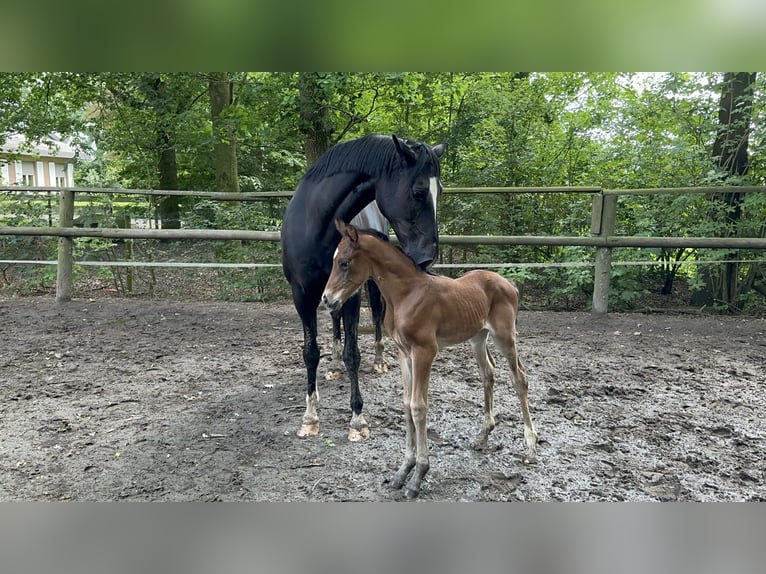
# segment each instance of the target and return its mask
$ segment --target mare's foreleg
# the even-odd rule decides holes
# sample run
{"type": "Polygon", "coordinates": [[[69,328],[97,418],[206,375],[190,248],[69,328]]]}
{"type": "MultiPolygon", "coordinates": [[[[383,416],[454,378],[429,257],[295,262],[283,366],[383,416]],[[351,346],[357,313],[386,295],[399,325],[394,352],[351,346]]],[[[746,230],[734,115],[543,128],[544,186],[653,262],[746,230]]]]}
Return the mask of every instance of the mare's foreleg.
{"type": "Polygon", "coordinates": [[[374,346],[375,356],[373,366],[374,371],[378,373],[383,373],[388,372],[388,366],[384,357],[384,346],[382,340],[382,326],[385,309],[385,303],[378,287],[373,280],[368,280],[367,285],[367,290],[373,322],[374,328],[375,348],[374,346]]]}
{"type": "Polygon", "coordinates": [[[360,355],[358,348],[358,328],[361,299],[359,292],[348,299],[342,308],[342,313],[344,333],[344,342],[343,359],[349,379],[351,392],[350,403],[352,414],[348,436],[349,441],[359,442],[370,437],[369,425],[362,414],[363,401],[359,386],[358,378],[360,355]]]}
{"type": "Polygon", "coordinates": [[[317,435],[319,431],[319,421],[317,409],[318,403],[318,393],[316,385],[316,376],[320,355],[317,340],[317,321],[316,306],[307,306],[298,304],[296,298],[296,307],[302,320],[304,333],[303,348],[303,358],[307,373],[306,410],[302,419],[302,424],[297,434],[302,437],[317,435]]]}
{"type": "Polygon", "coordinates": [[[494,394],[495,372],[495,363],[487,345],[488,331],[484,330],[475,336],[471,341],[474,356],[477,362],[484,391],[484,418],[482,430],[475,440],[474,448],[481,449],[486,447],[489,435],[495,427],[496,423],[494,415],[494,394]]]}
{"type": "Polygon", "coordinates": [[[399,359],[403,388],[403,402],[405,425],[405,457],[403,462],[391,481],[392,487],[399,489],[403,486],[416,462],[415,428],[413,422],[410,403],[411,403],[412,387],[412,363],[409,357],[405,353],[399,350],[399,359]]]}
{"type": "Polygon", "coordinates": [[[341,340],[341,314],[337,311],[333,311],[331,315],[333,327],[333,345],[330,365],[325,375],[325,380],[338,380],[342,375],[342,354],[343,348],[341,340]]]}

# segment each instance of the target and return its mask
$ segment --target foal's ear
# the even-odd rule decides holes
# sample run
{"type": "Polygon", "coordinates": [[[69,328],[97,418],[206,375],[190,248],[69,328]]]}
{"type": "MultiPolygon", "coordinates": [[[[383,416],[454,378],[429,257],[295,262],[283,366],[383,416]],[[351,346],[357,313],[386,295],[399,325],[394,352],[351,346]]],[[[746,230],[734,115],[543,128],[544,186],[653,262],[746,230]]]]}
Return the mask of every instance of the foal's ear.
{"type": "Polygon", "coordinates": [[[335,218],[335,223],[336,229],[340,232],[342,236],[348,237],[352,242],[352,243],[356,243],[358,239],[358,234],[356,229],[353,225],[344,223],[340,218],[335,218]]]}
{"type": "Polygon", "coordinates": [[[447,148],[447,144],[445,143],[440,143],[432,147],[432,149],[437,158],[441,158],[445,152],[447,148]]]}
{"type": "Polygon", "coordinates": [[[416,163],[417,159],[417,155],[410,147],[407,143],[399,138],[394,134],[392,134],[392,138],[396,149],[398,153],[408,164],[412,164],[416,163]]]}

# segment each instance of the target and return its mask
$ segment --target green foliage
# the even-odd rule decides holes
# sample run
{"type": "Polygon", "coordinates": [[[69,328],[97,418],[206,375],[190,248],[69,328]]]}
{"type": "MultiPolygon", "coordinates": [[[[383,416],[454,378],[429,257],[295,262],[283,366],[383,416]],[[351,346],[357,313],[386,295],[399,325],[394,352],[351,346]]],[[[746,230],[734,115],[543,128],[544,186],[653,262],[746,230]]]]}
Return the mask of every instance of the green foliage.
{"type": "MultiPolygon", "coordinates": [[[[442,163],[444,184],[451,187],[550,186],[592,185],[615,189],[766,183],[766,77],[758,74],[753,95],[753,120],[749,125],[749,163],[746,175],[734,177],[719,168],[710,154],[720,130],[718,111],[723,73],[675,73],[661,74],[605,73],[303,72],[312,79],[313,92],[301,93],[298,72],[232,72],[233,99],[220,121],[236,135],[241,191],[292,190],[306,168],[306,131],[300,110],[308,96],[319,110],[332,143],[372,132],[395,133],[433,143],[445,141],[450,145],[442,163]]],[[[216,182],[207,75],[203,73],[109,73],[4,73],[0,88],[0,104],[9,112],[0,116],[0,134],[18,130],[33,141],[54,130],[74,138],[82,152],[76,172],[76,185],[91,187],[158,188],[164,181],[159,164],[164,152],[173,151],[175,183],[180,189],[211,190],[216,182]]],[[[535,194],[444,195],[439,208],[441,233],[457,235],[590,235],[591,196],[571,193],[535,194]]],[[[653,236],[765,236],[766,194],[746,194],[738,204],[721,195],[622,195],[619,200],[617,234],[653,236]]],[[[698,290],[719,281],[722,266],[679,266],[689,260],[763,259],[763,251],[615,249],[614,262],[653,261],[653,266],[615,266],[609,302],[617,308],[630,308],[648,291],[660,293],[679,279],[698,290]]],[[[180,206],[185,227],[278,230],[286,201],[227,203],[187,199],[180,206]]],[[[520,268],[509,271],[535,299],[566,308],[586,304],[592,287],[592,267],[520,268]]],[[[442,262],[592,263],[593,250],[542,246],[472,247],[442,246],[442,262]]],[[[134,196],[100,196],[79,199],[76,214],[84,222],[99,220],[100,225],[117,225],[123,215],[153,223],[159,216],[157,202],[134,196]]],[[[220,298],[255,298],[287,295],[279,269],[217,271],[220,298]]],[[[278,244],[223,242],[179,251],[220,262],[271,263],[279,261],[278,244]]],[[[56,212],[43,199],[15,203],[12,194],[0,197],[0,217],[4,225],[53,224],[56,212]]],[[[740,287],[738,308],[757,308],[764,279],[764,264],[740,264],[735,271],[740,287]]],[[[7,256],[52,258],[56,241],[0,238],[0,245],[7,256]]],[[[77,241],[82,257],[112,259],[124,256],[125,244],[77,241]]],[[[167,246],[135,241],[133,256],[152,259],[163,254],[167,246]]],[[[125,269],[105,274],[121,290],[127,285],[125,269]]],[[[136,270],[136,280],[146,276],[146,285],[153,286],[154,272],[136,270]]],[[[48,280],[40,269],[34,285],[48,280]]]]}

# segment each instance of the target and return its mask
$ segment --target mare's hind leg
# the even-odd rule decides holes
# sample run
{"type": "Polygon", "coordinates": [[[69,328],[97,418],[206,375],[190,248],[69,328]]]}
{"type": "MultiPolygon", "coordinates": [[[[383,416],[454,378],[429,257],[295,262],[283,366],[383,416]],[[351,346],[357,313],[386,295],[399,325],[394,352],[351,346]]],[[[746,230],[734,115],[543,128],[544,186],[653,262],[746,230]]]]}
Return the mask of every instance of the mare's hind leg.
{"type": "Polygon", "coordinates": [[[357,340],[358,332],[359,315],[361,303],[361,296],[357,293],[348,299],[342,308],[342,314],[344,333],[344,342],[343,359],[349,379],[351,391],[350,402],[352,413],[348,436],[348,441],[357,442],[365,440],[370,436],[369,425],[362,414],[363,400],[359,387],[358,376],[360,357],[357,340]]]}
{"type": "Polygon", "coordinates": [[[531,463],[536,461],[536,448],[538,436],[531,418],[528,401],[528,383],[525,371],[517,350],[515,324],[511,324],[508,328],[494,333],[495,341],[508,361],[515,391],[519,400],[525,429],[524,433],[527,451],[524,463],[531,463]]]}
{"type": "Polygon", "coordinates": [[[367,290],[374,327],[375,349],[375,356],[373,366],[374,371],[378,373],[383,373],[388,372],[388,366],[383,355],[384,347],[382,340],[382,325],[385,309],[385,304],[379,289],[373,280],[367,281],[367,290]]]}
{"type": "Polygon", "coordinates": [[[296,308],[303,324],[304,337],[303,346],[303,358],[307,373],[306,410],[302,419],[302,425],[297,434],[302,437],[317,435],[319,431],[319,421],[317,409],[318,403],[318,394],[316,384],[316,376],[320,355],[317,340],[317,305],[307,304],[304,294],[294,290],[294,299],[296,308]]]}
{"type": "Polygon", "coordinates": [[[341,339],[341,317],[339,311],[333,311],[331,315],[333,327],[333,345],[330,365],[325,375],[325,380],[337,380],[341,378],[343,369],[342,360],[342,351],[343,349],[341,339]]]}
{"type": "Polygon", "coordinates": [[[477,437],[474,444],[474,448],[481,449],[486,447],[489,435],[495,427],[496,423],[494,415],[494,394],[495,372],[495,363],[487,345],[488,334],[488,330],[483,330],[471,339],[472,346],[474,355],[478,365],[484,392],[484,418],[482,431],[477,437]]]}

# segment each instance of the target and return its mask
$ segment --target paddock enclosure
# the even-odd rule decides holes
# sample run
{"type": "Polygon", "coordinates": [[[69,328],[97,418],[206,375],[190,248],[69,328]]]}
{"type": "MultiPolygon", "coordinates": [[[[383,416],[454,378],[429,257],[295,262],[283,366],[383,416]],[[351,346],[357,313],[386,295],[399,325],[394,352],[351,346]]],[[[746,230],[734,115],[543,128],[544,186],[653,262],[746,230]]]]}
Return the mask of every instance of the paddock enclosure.
{"type": "MultiPolygon", "coordinates": [[[[400,376],[391,341],[386,340],[390,372],[372,373],[373,335],[360,334],[362,361],[360,381],[372,437],[364,443],[347,443],[348,383],[344,380],[319,382],[321,433],[317,438],[297,438],[305,392],[301,324],[291,304],[182,302],[136,299],[77,299],[59,306],[52,297],[0,300],[0,500],[119,500],[388,501],[403,498],[383,482],[397,469],[404,447],[400,376]]],[[[519,350],[529,377],[531,410],[540,438],[537,465],[523,465],[524,442],[518,406],[504,361],[498,361],[495,399],[498,423],[484,452],[470,449],[482,422],[482,390],[468,343],[444,350],[436,359],[432,373],[428,435],[433,462],[419,500],[520,501],[642,500],[665,501],[766,500],[766,319],[707,315],[558,313],[522,310],[519,317],[519,350]]],[[[330,358],[332,330],[329,315],[320,312],[321,377],[330,358]]],[[[370,324],[364,308],[362,326],[370,324]]]]}

